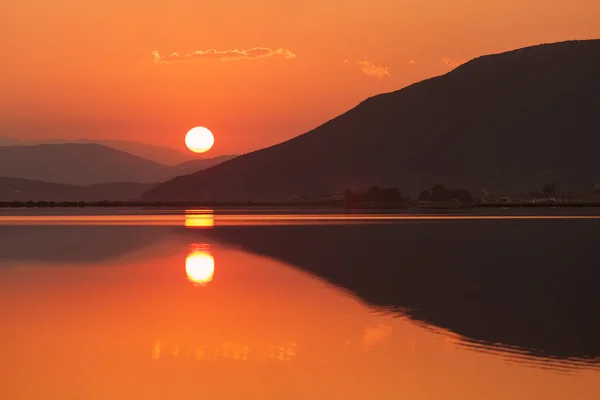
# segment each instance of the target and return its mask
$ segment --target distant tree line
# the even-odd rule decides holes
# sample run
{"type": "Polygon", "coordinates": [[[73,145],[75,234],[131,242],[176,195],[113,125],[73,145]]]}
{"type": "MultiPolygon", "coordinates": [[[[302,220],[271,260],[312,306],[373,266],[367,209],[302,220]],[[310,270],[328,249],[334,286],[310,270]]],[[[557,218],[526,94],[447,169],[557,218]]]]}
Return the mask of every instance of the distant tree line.
{"type": "Polygon", "coordinates": [[[557,197],[559,193],[557,187],[558,186],[554,183],[550,183],[552,184],[545,184],[543,187],[542,191],[534,191],[530,193],[530,196],[534,198],[545,198],[549,199],[557,197]]]}
{"type": "Polygon", "coordinates": [[[401,203],[405,200],[398,188],[381,188],[378,186],[374,186],[365,191],[359,192],[355,192],[349,189],[344,190],[344,202],[347,204],[356,204],[371,205],[380,204],[401,203]]]}
{"type": "Polygon", "coordinates": [[[465,189],[447,189],[443,186],[438,184],[434,186],[431,190],[422,190],[417,201],[440,202],[452,202],[471,203],[475,200],[473,196],[465,189]]]}
{"type": "Polygon", "coordinates": [[[179,201],[175,202],[165,201],[153,201],[149,202],[141,201],[95,201],[91,202],[77,201],[0,201],[0,208],[73,208],[84,207],[113,208],[123,207],[146,208],[166,207],[171,208],[194,208],[205,207],[209,208],[222,207],[247,207],[272,206],[293,207],[304,206],[309,207],[313,206],[318,207],[322,207],[325,205],[330,205],[331,201],[315,200],[300,203],[292,201],[277,201],[265,202],[243,201],[179,201]]]}

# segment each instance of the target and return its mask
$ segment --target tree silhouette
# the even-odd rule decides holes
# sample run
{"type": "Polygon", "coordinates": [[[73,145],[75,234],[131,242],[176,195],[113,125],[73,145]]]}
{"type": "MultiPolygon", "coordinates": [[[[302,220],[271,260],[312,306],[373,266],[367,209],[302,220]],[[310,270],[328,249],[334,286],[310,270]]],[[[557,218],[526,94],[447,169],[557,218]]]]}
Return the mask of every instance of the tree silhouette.
{"type": "Polygon", "coordinates": [[[430,201],[450,201],[451,199],[449,195],[448,190],[443,186],[438,184],[434,186],[431,190],[429,198],[430,201]]]}
{"type": "Polygon", "coordinates": [[[374,186],[367,190],[368,191],[364,194],[366,195],[366,200],[370,202],[380,202],[384,200],[383,198],[383,194],[381,188],[377,186],[374,186]]]}
{"type": "Polygon", "coordinates": [[[557,185],[554,183],[550,184],[545,184],[543,189],[542,192],[543,195],[548,198],[556,197],[557,193],[558,193],[557,189],[557,185]]]}
{"type": "Polygon", "coordinates": [[[390,202],[401,202],[404,200],[402,194],[400,190],[396,188],[385,188],[383,192],[385,201],[390,202]]]}
{"type": "Polygon", "coordinates": [[[354,192],[348,189],[344,189],[344,199],[346,202],[357,203],[364,203],[368,204],[375,203],[399,203],[404,201],[401,191],[396,188],[381,188],[377,186],[374,186],[363,192],[354,192]]]}
{"type": "MultiPolygon", "coordinates": [[[[448,190],[443,186],[439,185],[435,185],[431,190],[428,200],[435,202],[452,202],[456,201],[465,203],[469,203],[474,201],[473,196],[465,189],[458,189],[448,190]]],[[[428,194],[427,191],[422,191],[420,197],[428,194]]]]}

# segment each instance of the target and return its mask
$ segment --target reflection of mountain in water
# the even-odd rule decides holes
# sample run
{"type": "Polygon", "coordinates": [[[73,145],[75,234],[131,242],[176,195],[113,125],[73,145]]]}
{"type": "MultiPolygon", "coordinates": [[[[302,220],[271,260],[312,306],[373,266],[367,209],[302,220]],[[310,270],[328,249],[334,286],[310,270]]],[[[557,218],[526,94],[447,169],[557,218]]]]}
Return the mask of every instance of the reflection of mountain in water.
{"type": "Polygon", "coordinates": [[[0,235],[2,242],[0,248],[0,261],[5,260],[17,261],[34,260],[59,263],[64,262],[78,263],[83,262],[99,262],[109,259],[120,257],[135,251],[147,248],[165,236],[165,229],[160,227],[120,226],[0,226],[0,235]]]}
{"type": "Polygon", "coordinates": [[[207,234],[225,243],[239,245],[250,252],[272,257],[313,272],[354,292],[371,304],[400,309],[410,318],[453,331],[465,338],[464,344],[524,354],[555,362],[597,364],[600,360],[600,303],[597,292],[597,284],[600,273],[596,266],[595,236],[598,220],[525,220],[487,221],[483,220],[446,223],[413,223],[376,225],[282,226],[257,226],[217,227],[207,234]]]}

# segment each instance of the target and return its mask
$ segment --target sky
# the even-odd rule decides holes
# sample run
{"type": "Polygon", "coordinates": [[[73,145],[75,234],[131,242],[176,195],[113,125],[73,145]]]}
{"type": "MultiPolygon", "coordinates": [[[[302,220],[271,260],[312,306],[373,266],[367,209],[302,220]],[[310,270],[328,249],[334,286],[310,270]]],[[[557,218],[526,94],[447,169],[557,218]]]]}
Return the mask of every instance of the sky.
{"type": "Polygon", "coordinates": [[[279,143],[312,129],[357,105],[367,97],[396,90],[429,77],[440,75],[477,56],[538,44],[565,40],[600,38],[600,1],[592,0],[305,0],[296,3],[286,0],[230,0],[210,1],[188,0],[105,0],[91,3],[78,0],[4,0],[0,5],[0,45],[5,55],[0,67],[0,136],[37,140],[58,138],[125,139],[184,149],[184,135],[193,126],[206,126],[216,135],[212,155],[242,153],[279,143]]]}

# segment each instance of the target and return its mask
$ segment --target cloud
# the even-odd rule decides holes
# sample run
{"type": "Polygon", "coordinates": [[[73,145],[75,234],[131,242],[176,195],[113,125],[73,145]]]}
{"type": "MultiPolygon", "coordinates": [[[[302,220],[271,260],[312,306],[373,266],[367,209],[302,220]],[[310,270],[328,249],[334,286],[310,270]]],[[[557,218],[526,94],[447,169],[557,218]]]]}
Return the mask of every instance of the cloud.
{"type": "Polygon", "coordinates": [[[408,64],[413,65],[417,64],[416,63],[416,61],[412,59],[408,61],[408,64]]]}
{"type": "Polygon", "coordinates": [[[289,60],[293,58],[297,55],[287,49],[282,48],[275,50],[257,47],[246,50],[240,50],[236,49],[232,50],[218,50],[214,49],[202,50],[198,50],[191,53],[181,54],[175,53],[165,56],[161,56],[158,51],[151,51],[155,63],[165,63],[200,60],[218,60],[225,61],[245,59],[254,59],[275,56],[279,56],[289,60]]]}
{"type": "Polygon", "coordinates": [[[361,71],[367,75],[375,77],[379,79],[383,79],[383,77],[391,75],[390,68],[383,66],[377,66],[366,60],[358,60],[357,62],[361,67],[361,71]]]}
{"type": "Polygon", "coordinates": [[[450,58],[445,57],[447,58],[441,58],[441,63],[449,67],[454,68],[455,68],[459,66],[465,62],[455,60],[450,58]]]}

